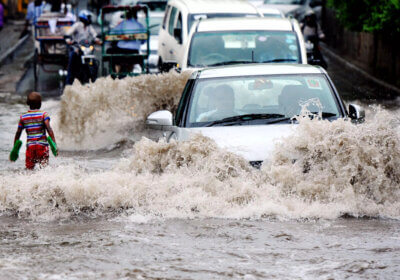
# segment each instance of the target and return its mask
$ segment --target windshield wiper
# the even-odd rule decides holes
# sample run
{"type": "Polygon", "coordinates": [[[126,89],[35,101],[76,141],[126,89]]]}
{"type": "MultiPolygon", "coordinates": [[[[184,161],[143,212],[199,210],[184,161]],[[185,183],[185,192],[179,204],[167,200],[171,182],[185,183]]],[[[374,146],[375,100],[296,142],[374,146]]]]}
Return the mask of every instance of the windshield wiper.
{"type": "Polygon", "coordinates": [[[285,116],[281,114],[247,114],[245,115],[239,115],[231,117],[229,117],[219,120],[214,121],[206,125],[206,127],[210,127],[219,124],[224,124],[230,125],[239,124],[243,122],[252,121],[250,120],[268,119],[281,118],[285,116]]]}
{"type": "Polygon", "coordinates": [[[232,61],[228,61],[220,62],[216,63],[207,65],[208,66],[216,66],[225,65],[240,64],[244,64],[253,63],[255,62],[244,60],[230,60],[232,61]]]}
{"type": "Polygon", "coordinates": [[[280,58],[278,59],[274,59],[270,60],[262,61],[262,63],[267,63],[282,62],[295,62],[298,60],[294,59],[284,59],[280,58]]]}
{"type": "MultiPolygon", "coordinates": [[[[337,116],[337,114],[329,112],[322,112],[322,116],[323,118],[327,118],[337,116]]],[[[311,112],[311,114],[318,115],[319,115],[320,112],[311,112]]]]}

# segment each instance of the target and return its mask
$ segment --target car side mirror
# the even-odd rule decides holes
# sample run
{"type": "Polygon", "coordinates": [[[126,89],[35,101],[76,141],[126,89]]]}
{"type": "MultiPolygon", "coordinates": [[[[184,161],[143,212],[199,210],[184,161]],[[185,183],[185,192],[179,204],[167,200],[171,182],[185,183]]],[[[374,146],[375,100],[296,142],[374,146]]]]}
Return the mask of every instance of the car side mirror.
{"type": "Polygon", "coordinates": [[[180,45],[182,42],[182,29],[180,28],[174,28],[174,37],[178,42],[180,45]]]}
{"type": "Polygon", "coordinates": [[[311,0],[309,4],[310,7],[313,8],[317,6],[321,6],[323,5],[323,1],[321,0],[311,0]]]}
{"type": "Polygon", "coordinates": [[[361,106],[354,104],[349,104],[349,115],[348,115],[352,121],[359,122],[363,122],[365,119],[365,111],[361,106]]]}
{"type": "Polygon", "coordinates": [[[162,110],[154,112],[147,117],[146,124],[151,127],[160,126],[172,126],[173,124],[173,116],[171,112],[166,110],[162,110]]]}

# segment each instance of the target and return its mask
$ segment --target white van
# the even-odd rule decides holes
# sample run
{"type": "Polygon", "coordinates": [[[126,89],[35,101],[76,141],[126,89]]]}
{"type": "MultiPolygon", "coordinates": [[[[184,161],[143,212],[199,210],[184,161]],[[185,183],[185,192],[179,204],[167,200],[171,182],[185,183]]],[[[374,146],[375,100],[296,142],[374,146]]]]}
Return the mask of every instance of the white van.
{"type": "Polygon", "coordinates": [[[160,58],[159,64],[160,70],[165,71],[169,69],[177,63],[179,57],[183,57],[183,48],[186,42],[192,25],[198,20],[211,18],[230,17],[260,17],[262,16],[254,6],[246,1],[238,0],[173,0],[168,2],[163,21],[159,35],[158,54],[160,58]]]}
{"type": "Polygon", "coordinates": [[[215,66],[246,63],[278,63],[307,64],[307,56],[303,36],[298,23],[295,19],[281,18],[218,18],[203,20],[195,23],[189,35],[187,42],[184,47],[183,56],[178,57],[177,61],[179,68],[184,69],[191,68],[197,69],[215,66]]]}

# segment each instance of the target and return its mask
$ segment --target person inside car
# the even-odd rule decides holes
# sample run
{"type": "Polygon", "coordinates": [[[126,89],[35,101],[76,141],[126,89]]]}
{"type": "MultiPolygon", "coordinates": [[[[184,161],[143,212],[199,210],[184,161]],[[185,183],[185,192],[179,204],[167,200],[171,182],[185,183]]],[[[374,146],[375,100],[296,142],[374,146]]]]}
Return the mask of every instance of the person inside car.
{"type": "Polygon", "coordinates": [[[224,84],[216,87],[213,93],[211,93],[209,97],[210,99],[210,104],[215,108],[207,112],[202,113],[197,117],[196,122],[202,122],[218,120],[229,117],[234,116],[239,114],[234,110],[235,101],[235,97],[233,89],[228,85],[224,84]]]}

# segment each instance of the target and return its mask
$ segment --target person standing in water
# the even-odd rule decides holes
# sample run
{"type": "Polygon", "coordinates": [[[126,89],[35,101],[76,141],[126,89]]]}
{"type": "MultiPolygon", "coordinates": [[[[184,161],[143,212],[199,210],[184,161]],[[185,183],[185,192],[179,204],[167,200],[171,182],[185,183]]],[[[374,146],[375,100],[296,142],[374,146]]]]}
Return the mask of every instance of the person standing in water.
{"type": "Polygon", "coordinates": [[[49,159],[49,145],[46,136],[46,130],[55,144],[56,142],[55,137],[52,129],[50,125],[50,118],[47,112],[41,111],[41,95],[37,92],[31,92],[27,98],[27,104],[30,108],[27,112],[22,114],[20,118],[17,131],[15,135],[14,144],[18,141],[24,128],[27,135],[26,163],[26,168],[32,170],[37,163],[42,167],[47,166],[49,159]]]}

